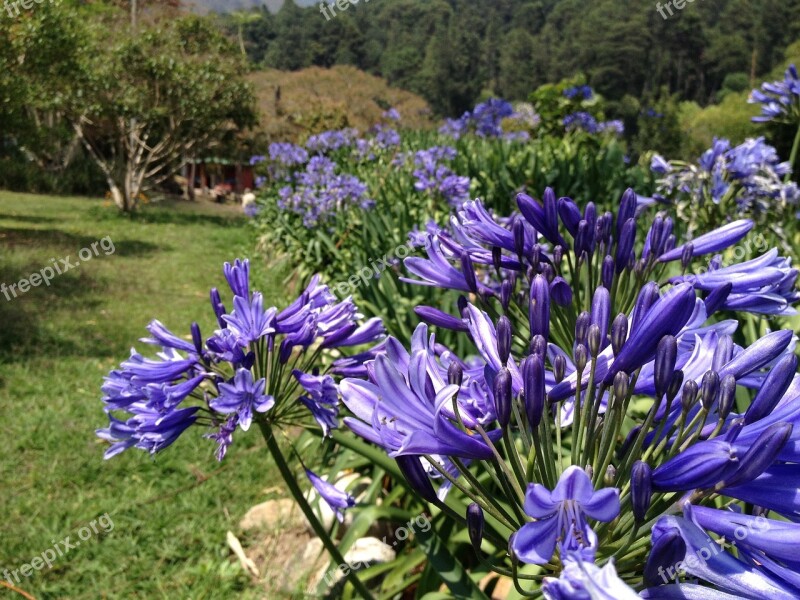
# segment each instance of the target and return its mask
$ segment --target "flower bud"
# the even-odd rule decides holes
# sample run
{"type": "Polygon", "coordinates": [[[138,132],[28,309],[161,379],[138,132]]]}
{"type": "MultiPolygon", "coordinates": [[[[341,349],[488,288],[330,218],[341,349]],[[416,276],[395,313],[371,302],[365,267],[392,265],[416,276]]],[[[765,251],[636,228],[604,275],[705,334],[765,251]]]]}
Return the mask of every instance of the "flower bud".
{"type": "Polygon", "coordinates": [[[565,250],[563,246],[558,245],[554,248],[553,253],[552,262],[556,267],[560,267],[562,262],[565,250]]]}
{"type": "Polygon", "coordinates": [[[463,368],[459,363],[455,361],[451,361],[448,367],[448,383],[451,385],[461,386],[463,379],[463,368]]]}
{"type": "Polygon", "coordinates": [[[512,229],[514,240],[514,247],[517,255],[521,258],[525,255],[525,231],[524,222],[518,218],[514,222],[512,229]]]}
{"type": "Polygon", "coordinates": [[[659,297],[658,286],[656,283],[651,281],[643,286],[638,296],[632,313],[631,322],[631,335],[635,332],[649,310],[659,297]]]}
{"type": "Polygon", "coordinates": [[[436,308],[427,306],[418,306],[414,308],[414,312],[425,322],[445,329],[464,332],[469,331],[468,327],[463,320],[448,314],[436,308]]]}
{"type": "Polygon", "coordinates": [[[198,354],[202,356],[203,352],[203,342],[199,325],[195,321],[191,325],[191,331],[193,343],[196,350],[198,354]]]}
{"type": "Polygon", "coordinates": [[[690,241],[689,243],[685,244],[681,256],[681,266],[683,270],[687,269],[691,262],[693,257],[694,247],[690,241]]]}
{"type": "Polygon", "coordinates": [[[432,503],[438,503],[438,499],[427,474],[422,464],[419,456],[411,455],[406,455],[402,456],[397,456],[395,459],[402,473],[412,489],[421,497],[425,500],[432,503]]]}
{"type": "Polygon", "coordinates": [[[675,528],[657,536],[653,535],[653,544],[643,572],[645,586],[654,587],[664,585],[664,573],[669,573],[669,568],[673,569],[686,558],[687,547],[679,529],[675,528]]]}
{"type": "Polygon", "coordinates": [[[601,281],[603,286],[610,290],[613,284],[613,280],[615,269],[615,261],[610,255],[606,255],[603,261],[601,269],[601,281]]]}
{"type": "Polygon", "coordinates": [[[590,238],[590,226],[586,220],[581,220],[578,225],[578,230],[574,242],[574,252],[580,259],[584,253],[588,256],[589,252],[590,238]]]}
{"type": "Polygon", "coordinates": [[[596,358],[601,348],[601,334],[600,327],[596,324],[593,323],[589,328],[588,339],[588,346],[590,354],[593,358],[596,358]]]}
{"type": "Polygon", "coordinates": [[[796,355],[790,354],[781,359],[769,372],[744,416],[746,425],[752,423],[770,415],[786,392],[791,384],[797,369],[798,361],[796,355]]]}
{"type": "Polygon", "coordinates": [[[512,326],[510,321],[507,316],[503,315],[499,319],[496,326],[498,352],[501,363],[504,367],[507,363],[510,355],[512,338],[512,326]]]}
{"type": "Polygon", "coordinates": [[[545,384],[544,363],[540,356],[534,354],[529,356],[523,361],[522,370],[524,395],[526,412],[530,426],[534,430],[538,427],[543,415],[545,402],[545,384]]]}
{"type": "Polygon", "coordinates": [[[540,270],[541,260],[541,246],[537,243],[533,243],[528,259],[532,269],[536,272],[540,270]]]}
{"type": "Polygon", "coordinates": [[[622,230],[627,221],[635,218],[637,203],[636,193],[629,187],[624,193],[620,201],[620,205],[617,212],[616,237],[620,239],[622,230]]]}
{"type": "Polygon", "coordinates": [[[563,197],[558,200],[557,205],[559,216],[572,237],[577,234],[578,225],[581,220],[581,214],[575,202],[571,199],[567,197],[563,197]]]}
{"type": "Polygon", "coordinates": [[[588,361],[588,354],[587,347],[583,344],[578,344],[575,349],[574,356],[574,362],[576,369],[579,374],[583,373],[583,372],[588,361]]]}
{"type": "Polygon", "coordinates": [[[541,275],[536,275],[532,280],[530,291],[529,319],[531,335],[541,334],[545,339],[549,339],[550,308],[549,285],[546,278],[541,275]]]}
{"type": "Polygon", "coordinates": [[[557,354],[553,362],[553,367],[554,375],[556,383],[560,383],[564,379],[566,366],[566,358],[561,354],[557,354]]]}
{"type": "Polygon", "coordinates": [[[719,420],[721,421],[725,421],[731,412],[734,406],[736,391],[736,380],[734,376],[729,374],[722,378],[720,385],[719,406],[718,404],[719,420]]]}
{"type": "Polygon", "coordinates": [[[610,291],[606,288],[600,285],[595,291],[592,302],[591,313],[591,319],[592,323],[597,324],[600,330],[601,345],[599,349],[603,349],[606,345],[606,338],[608,331],[611,306],[610,291]]]}
{"type": "Polygon", "coordinates": [[[481,557],[481,546],[485,523],[485,519],[483,509],[476,503],[472,503],[467,507],[466,516],[466,520],[469,537],[473,548],[477,555],[481,557]]]}
{"type": "Polygon", "coordinates": [[[500,299],[503,309],[507,311],[509,306],[511,297],[513,293],[513,286],[512,282],[508,280],[504,280],[501,285],[500,292],[500,299]]]}
{"type": "Polygon", "coordinates": [[[710,316],[715,312],[720,309],[728,297],[732,289],[732,281],[713,289],[704,300],[705,307],[707,315],[710,316]]]}
{"type": "Polygon", "coordinates": [[[609,464],[606,469],[604,476],[604,485],[608,487],[613,487],[615,480],[617,471],[614,465],[609,464]]]}
{"type": "Polygon", "coordinates": [[[510,421],[512,406],[512,379],[510,373],[507,368],[502,368],[497,374],[494,380],[493,388],[497,420],[501,428],[505,429],[508,425],[510,421]]]}
{"type": "Polygon", "coordinates": [[[616,357],[620,353],[627,338],[628,328],[628,320],[626,315],[620,313],[613,321],[611,329],[611,340],[613,353],[616,357]]]}
{"type": "Polygon", "coordinates": [[[631,503],[634,516],[637,522],[643,522],[650,506],[652,493],[651,478],[652,473],[649,465],[641,460],[637,460],[634,464],[631,471],[631,503]]]}
{"type": "Polygon", "coordinates": [[[635,242],[636,228],[636,221],[631,217],[623,226],[618,239],[615,258],[616,273],[619,274],[628,266],[635,242]]]}
{"type": "Polygon", "coordinates": [[[621,404],[627,396],[629,389],[629,377],[623,372],[616,373],[613,383],[613,387],[614,395],[618,403],[621,404]]]}
{"type": "Polygon", "coordinates": [[[793,428],[792,423],[780,422],[765,428],[755,441],[749,448],[741,461],[741,468],[725,482],[726,487],[732,487],[745,484],[757,478],[768,468],[773,464],[790,438],[793,428]]]}
{"type": "Polygon", "coordinates": [[[500,273],[502,266],[502,249],[497,246],[492,246],[492,259],[493,265],[496,271],[500,273]]]}
{"type": "Polygon", "coordinates": [[[583,344],[587,342],[588,329],[591,323],[591,316],[589,312],[583,311],[577,317],[575,329],[575,340],[576,344],[583,344]]]}
{"type": "Polygon", "coordinates": [[[542,335],[535,335],[532,339],[530,345],[530,354],[536,354],[544,361],[546,357],[547,353],[547,342],[542,335]]]}
{"type": "Polygon", "coordinates": [[[724,334],[718,337],[717,346],[714,351],[712,362],[712,370],[719,372],[720,369],[731,360],[733,352],[733,341],[731,335],[724,334]]]}
{"type": "Polygon", "coordinates": [[[672,377],[676,362],[677,354],[677,342],[675,337],[671,335],[666,335],[660,340],[657,347],[654,364],[654,379],[656,394],[656,399],[660,401],[665,394],[672,377]]]}
{"type": "Polygon", "coordinates": [[[464,295],[460,295],[457,299],[458,314],[464,316],[464,315],[469,303],[467,299],[464,295]]]}
{"type": "Polygon", "coordinates": [[[672,375],[669,385],[666,392],[668,400],[671,402],[677,395],[680,390],[683,383],[684,377],[684,372],[681,370],[675,370],[672,375]]]}
{"type": "Polygon", "coordinates": [[[717,483],[726,479],[736,472],[741,464],[732,445],[724,440],[715,439],[696,443],[653,470],[652,475],[652,485],[654,490],[661,492],[673,492],[712,487],[717,483]]]}
{"type": "Polygon", "coordinates": [[[698,387],[697,383],[693,379],[689,379],[684,384],[682,389],[681,408],[684,413],[688,413],[694,405],[697,399],[698,387]]]}
{"type": "Polygon", "coordinates": [[[707,412],[711,409],[717,399],[719,392],[720,377],[716,371],[708,370],[703,377],[701,388],[701,400],[703,407],[707,412]]]}
{"type": "Polygon", "coordinates": [[[461,270],[466,282],[467,287],[472,293],[477,294],[478,292],[478,288],[476,276],[472,260],[468,253],[464,252],[461,256],[461,270]]]}
{"type": "Polygon", "coordinates": [[[572,289],[565,279],[557,275],[550,284],[550,293],[553,300],[558,306],[567,306],[571,304],[573,299],[573,294],[572,289]]]}

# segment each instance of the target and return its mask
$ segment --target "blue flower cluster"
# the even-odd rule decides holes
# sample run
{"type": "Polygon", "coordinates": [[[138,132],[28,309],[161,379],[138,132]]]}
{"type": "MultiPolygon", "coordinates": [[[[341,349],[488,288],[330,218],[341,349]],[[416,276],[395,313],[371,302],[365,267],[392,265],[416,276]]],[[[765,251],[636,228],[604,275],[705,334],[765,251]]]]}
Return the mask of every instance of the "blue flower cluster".
{"type": "MultiPolygon", "coordinates": [[[[282,143],[279,142],[270,144],[268,149],[269,155],[269,163],[268,168],[269,176],[275,181],[290,181],[293,173],[299,167],[307,163],[309,159],[308,153],[303,147],[287,142],[282,143]]],[[[252,159],[250,164],[254,164],[252,159]]]]}
{"type": "Polygon", "coordinates": [[[584,131],[590,134],[609,133],[620,135],[624,133],[624,124],[619,120],[614,120],[602,122],[598,122],[594,116],[585,111],[577,111],[564,117],[563,122],[564,128],[568,131],[584,131]]]}
{"type": "Polygon", "coordinates": [[[415,235],[426,238],[427,256],[404,259],[413,283],[463,292],[455,316],[424,305],[416,311],[428,324],[469,335],[480,357],[466,361],[438,343],[425,324],[418,327],[408,350],[391,336],[375,352],[374,358],[339,384],[342,400],[353,415],[344,421],[358,435],[387,450],[421,498],[436,504],[454,487],[473,502],[465,517],[472,545],[480,554],[483,535],[492,536],[492,548],[508,548],[509,571],[519,589],[534,582],[518,574],[518,562],[541,565],[545,598],[638,598],[666,598],[800,598],[792,541],[800,532],[800,426],[800,380],[792,330],[769,332],[746,348],[734,342],[738,321],[721,317],[720,309],[761,312],[773,301],[788,309],[800,299],[794,287],[798,272],[774,250],[755,260],[705,272],[693,270],[696,260],[739,243],[754,226],[744,218],[680,244],[671,218],[660,213],[643,222],[634,192],[626,191],[616,212],[599,213],[592,202],[581,210],[570,198],[558,198],[549,188],[541,201],[519,193],[518,212],[507,219],[494,218],[479,201],[466,202],[452,219],[449,232],[432,226],[415,235]],[[665,278],[679,264],[679,274],[665,278]]]}
{"type": "Polygon", "coordinates": [[[579,85],[577,86],[573,86],[564,90],[563,93],[564,97],[571,100],[591,100],[595,94],[590,85],[579,85]]]}
{"type": "Polygon", "coordinates": [[[473,132],[480,137],[494,138],[501,137],[522,141],[528,139],[527,132],[504,132],[502,125],[503,120],[514,117],[515,113],[511,104],[504,99],[492,98],[483,103],[476,105],[472,112],[467,111],[459,119],[447,119],[444,124],[439,130],[439,134],[457,139],[468,133],[473,132]]]}
{"type": "Polygon", "coordinates": [[[320,154],[326,154],[344,148],[353,146],[359,137],[359,132],[355,129],[349,128],[338,130],[331,130],[310,136],[306,142],[305,147],[309,152],[320,154]]]}
{"type": "Polygon", "coordinates": [[[130,357],[108,374],[102,387],[104,408],[109,417],[109,427],[97,431],[98,436],[112,443],[104,455],[108,459],[133,446],[154,454],[169,446],[190,426],[199,425],[211,431],[206,435],[218,443],[217,458],[223,460],[236,430],[248,431],[254,419],[262,418],[278,426],[299,424],[309,412],[326,434],[337,426],[338,396],[331,374],[318,375],[315,362],[321,350],[355,346],[376,341],[385,333],[380,318],[360,323],[361,317],[350,297],[340,303],[316,275],[301,296],[284,309],[265,308],[262,293],[250,290],[249,261],[238,261],[224,265],[224,275],[233,294],[233,311],[228,313],[216,288],[211,290],[211,303],[219,328],[204,341],[197,323],[192,324],[190,341],[173,333],[156,319],[147,326],[150,336],[141,341],[161,348],[154,358],[146,358],[133,349],[130,357]]]}
{"type": "Polygon", "coordinates": [[[359,206],[367,209],[375,204],[368,196],[368,187],[354,175],[336,173],[337,164],[325,156],[314,156],[303,171],[295,173],[295,186],[286,186],[279,190],[278,207],[282,210],[288,210],[301,215],[305,226],[312,227],[333,217],[338,211],[350,206],[359,206]]]}
{"type": "Polygon", "coordinates": [[[415,169],[413,174],[416,180],[414,187],[419,191],[435,195],[439,195],[452,205],[457,206],[469,199],[470,177],[456,175],[450,168],[443,163],[454,159],[456,155],[456,150],[448,146],[438,146],[416,152],[414,156],[415,169]]]}
{"type": "Polygon", "coordinates": [[[800,199],[800,191],[794,182],[784,180],[785,176],[791,173],[790,163],[781,161],[774,147],[767,144],[763,137],[749,139],[735,147],[726,139],[715,139],[710,149],[704,152],[696,164],[687,164],[677,161],[669,162],[657,154],[651,160],[651,171],[663,176],[658,182],[656,199],[702,205],[709,201],[741,214],[755,215],[761,214],[782,204],[795,205],[800,199]]]}
{"type": "Polygon", "coordinates": [[[782,81],[763,83],[761,90],[752,90],[748,102],[761,105],[762,114],[753,118],[754,122],[764,122],[775,121],[796,124],[800,124],[800,78],[797,67],[793,64],[788,67],[782,81]]]}

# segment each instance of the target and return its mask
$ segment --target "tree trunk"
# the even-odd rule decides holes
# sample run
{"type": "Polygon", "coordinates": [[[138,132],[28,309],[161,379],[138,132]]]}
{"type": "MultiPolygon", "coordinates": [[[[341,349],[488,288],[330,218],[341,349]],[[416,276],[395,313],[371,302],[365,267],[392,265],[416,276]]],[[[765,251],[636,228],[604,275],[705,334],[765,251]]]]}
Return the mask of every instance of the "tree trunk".
{"type": "Polygon", "coordinates": [[[117,207],[124,212],[129,212],[130,208],[126,194],[120,188],[117,184],[112,181],[108,181],[109,189],[112,199],[117,207]]]}
{"type": "Polygon", "coordinates": [[[195,201],[195,181],[197,168],[196,161],[192,159],[189,163],[188,175],[187,190],[187,196],[189,201],[195,201]]]}

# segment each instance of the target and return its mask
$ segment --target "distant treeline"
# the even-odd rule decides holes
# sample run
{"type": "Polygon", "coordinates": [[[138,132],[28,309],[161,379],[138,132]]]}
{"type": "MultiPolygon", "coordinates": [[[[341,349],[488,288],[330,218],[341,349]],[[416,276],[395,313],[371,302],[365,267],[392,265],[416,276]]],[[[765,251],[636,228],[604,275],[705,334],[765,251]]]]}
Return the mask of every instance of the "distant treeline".
{"type": "Polygon", "coordinates": [[[239,35],[253,64],[292,71],[313,65],[349,64],[387,79],[390,84],[421,94],[440,115],[457,115],[470,108],[480,96],[492,93],[511,99],[523,99],[539,85],[585,72],[589,83],[612,102],[628,95],[640,98],[656,95],[661,89],[704,105],[715,100],[721,89],[739,91],[780,63],[786,46],[800,37],[800,0],[696,0],[664,20],[654,0],[378,0],[354,4],[327,20],[318,7],[302,8],[288,0],[276,15],[263,11],[226,16],[231,33],[239,35]]]}

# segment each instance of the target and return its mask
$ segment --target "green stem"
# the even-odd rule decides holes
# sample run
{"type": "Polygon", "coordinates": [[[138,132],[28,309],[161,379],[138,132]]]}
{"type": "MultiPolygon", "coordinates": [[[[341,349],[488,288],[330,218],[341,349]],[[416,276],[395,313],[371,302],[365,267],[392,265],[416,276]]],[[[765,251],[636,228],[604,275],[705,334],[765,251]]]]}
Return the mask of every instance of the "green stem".
{"type": "MultiPolygon", "coordinates": [[[[346,564],[346,561],[315,514],[298,484],[292,471],[285,459],[279,446],[269,423],[263,419],[258,419],[257,421],[268,448],[290,492],[316,534],[322,542],[326,550],[337,564],[346,564]]],[[[361,597],[367,600],[373,600],[373,596],[362,582],[352,570],[348,570],[347,578],[361,597]]]]}
{"type": "MultiPolygon", "coordinates": [[[[792,172],[796,174],[795,165],[800,147],[800,127],[799,125],[793,144],[792,149],[790,154],[789,163],[793,170],[792,172]]],[[[787,173],[785,177],[785,183],[788,183],[791,177],[791,173],[787,173]]]]}

